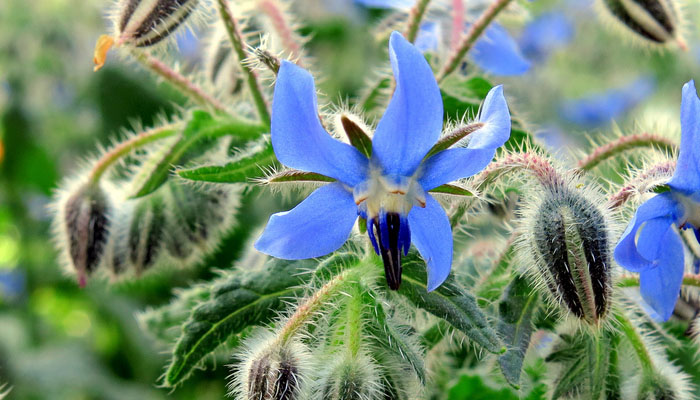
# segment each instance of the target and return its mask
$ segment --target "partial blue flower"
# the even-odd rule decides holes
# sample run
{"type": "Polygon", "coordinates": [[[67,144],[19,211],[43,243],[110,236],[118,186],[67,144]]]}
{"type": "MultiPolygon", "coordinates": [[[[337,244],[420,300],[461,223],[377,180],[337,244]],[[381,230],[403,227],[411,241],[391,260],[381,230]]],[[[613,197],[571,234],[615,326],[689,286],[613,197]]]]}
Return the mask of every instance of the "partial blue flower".
{"type": "Polygon", "coordinates": [[[681,109],[681,145],[675,172],[669,183],[670,191],[654,196],[639,207],[615,249],[615,259],[620,265],[629,270],[640,274],[640,291],[643,299],[653,311],[650,315],[665,322],[672,314],[679,295],[685,267],[684,248],[678,229],[694,229],[697,238],[700,227],[700,138],[700,104],[695,87],[694,82],[690,81],[683,86],[681,109]]]}
{"type": "Polygon", "coordinates": [[[414,45],[422,52],[436,51],[439,47],[442,39],[442,31],[441,27],[438,23],[430,21],[422,23],[417,36],[414,45]]]}
{"type": "Polygon", "coordinates": [[[324,130],[319,120],[313,76],[294,64],[284,61],[279,71],[273,100],[271,131],[272,144],[279,161],[289,167],[325,175],[337,180],[318,189],[292,210],[273,215],[255,246],[261,252],[281,259],[300,259],[318,257],[337,250],[348,238],[358,215],[367,221],[368,235],[377,253],[382,256],[389,288],[398,289],[401,281],[401,257],[406,254],[413,243],[426,262],[428,274],[428,290],[433,290],[442,284],[449,274],[452,261],[452,235],[449,220],[444,210],[428,191],[453,180],[473,175],[481,170],[492,160],[496,150],[510,137],[510,116],[501,86],[494,87],[484,101],[478,119],[485,126],[472,134],[467,147],[447,149],[425,159],[426,155],[437,141],[442,129],[443,109],[441,94],[431,69],[421,52],[395,31],[390,37],[389,52],[396,83],[394,94],[374,133],[372,144],[372,154],[369,159],[352,146],[336,140],[324,130]]]}
{"type": "Polygon", "coordinates": [[[415,4],[416,0],[355,0],[355,2],[369,8],[384,8],[409,9],[415,4]]]}
{"type": "Polygon", "coordinates": [[[594,93],[578,99],[565,101],[560,107],[559,114],[564,120],[589,129],[605,125],[622,116],[651,95],[655,89],[655,81],[650,77],[641,77],[628,85],[598,93],[594,93]]]}
{"type": "Polygon", "coordinates": [[[495,75],[506,76],[520,75],[526,73],[531,67],[531,62],[525,58],[517,43],[510,35],[507,30],[496,22],[490,24],[479,40],[475,43],[468,56],[474,63],[484,70],[495,75]]]}
{"type": "Polygon", "coordinates": [[[526,25],[518,41],[520,49],[526,58],[534,62],[540,63],[548,59],[552,52],[564,46],[570,42],[573,37],[574,30],[573,26],[567,17],[561,11],[553,11],[542,14],[526,25]]]}

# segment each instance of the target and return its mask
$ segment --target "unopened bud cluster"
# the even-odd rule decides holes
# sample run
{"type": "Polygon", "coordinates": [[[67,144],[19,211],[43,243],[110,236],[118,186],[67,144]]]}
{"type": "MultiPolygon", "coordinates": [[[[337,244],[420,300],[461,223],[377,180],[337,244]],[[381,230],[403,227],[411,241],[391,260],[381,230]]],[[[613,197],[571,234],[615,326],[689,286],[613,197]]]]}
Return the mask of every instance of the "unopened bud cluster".
{"type": "Polygon", "coordinates": [[[571,185],[566,184],[546,189],[524,214],[524,228],[520,235],[519,254],[537,280],[540,286],[546,287],[549,297],[571,314],[595,326],[606,317],[610,308],[612,287],[612,264],[611,245],[613,239],[608,225],[610,220],[607,216],[607,210],[600,205],[605,203],[595,198],[595,194],[571,185]]]}
{"type": "Polygon", "coordinates": [[[59,196],[54,224],[59,250],[64,252],[67,263],[77,272],[81,285],[85,284],[86,278],[101,266],[106,267],[114,277],[131,270],[138,274],[156,265],[187,265],[197,261],[216,244],[222,232],[229,228],[239,196],[234,186],[196,186],[173,181],[165,184],[153,193],[138,199],[126,199],[124,194],[115,189],[105,190],[97,183],[84,184],[59,196]]]}
{"type": "Polygon", "coordinates": [[[632,33],[636,37],[647,43],[662,45],[677,43],[682,49],[686,47],[680,33],[681,28],[680,11],[674,0],[654,0],[636,1],[614,0],[602,0],[603,7],[613,18],[613,23],[619,26],[621,30],[632,33]]]}

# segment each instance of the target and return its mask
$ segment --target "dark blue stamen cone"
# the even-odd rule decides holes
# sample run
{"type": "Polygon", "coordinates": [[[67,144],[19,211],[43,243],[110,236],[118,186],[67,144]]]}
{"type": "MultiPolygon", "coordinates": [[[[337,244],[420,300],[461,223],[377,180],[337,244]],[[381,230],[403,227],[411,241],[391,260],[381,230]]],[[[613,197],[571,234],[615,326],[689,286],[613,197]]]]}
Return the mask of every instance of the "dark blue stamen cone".
{"type": "Polygon", "coordinates": [[[410,245],[410,233],[407,222],[397,213],[382,213],[379,217],[371,219],[371,229],[368,230],[370,238],[375,248],[381,256],[383,261],[387,283],[391,290],[398,290],[400,286],[402,270],[401,261],[401,252],[402,248],[406,251],[410,245]],[[408,239],[408,244],[404,243],[406,238],[408,239]]]}

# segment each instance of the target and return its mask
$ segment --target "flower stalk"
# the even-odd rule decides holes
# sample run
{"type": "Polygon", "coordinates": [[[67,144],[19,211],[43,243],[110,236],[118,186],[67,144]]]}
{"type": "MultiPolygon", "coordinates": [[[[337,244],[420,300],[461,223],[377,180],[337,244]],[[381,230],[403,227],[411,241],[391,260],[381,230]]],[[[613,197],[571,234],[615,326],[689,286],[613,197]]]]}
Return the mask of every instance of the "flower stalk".
{"type": "Polygon", "coordinates": [[[249,88],[259,116],[264,123],[270,125],[270,114],[268,105],[263,95],[261,86],[260,86],[257,75],[250,65],[245,62],[248,57],[246,50],[246,45],[243,39],[237,22],[226,0],[217,0],[217,6],[232,45],[233,49],[237,56],[242,70],[246,76],[249,88]]]}
{"type": "Polygon", "coordinates": [[[675,152],[677,148],[673,142],[663,137],[653,134],[645,133],[634,135],[624,136],[597,148],[586,157],[578,162],[579,169],[589,170],[600,164],[600,163],[625,151],[636,148],[647,147],[658,148],[666,152],[671,153],[675,152]]]}
{"type": "Polygon", "coordinates": [[[134,51],[133,54],[138,61],[148,69],[155,73],[197,103],[205,107],[220,113],[228,113],[223,104],[196,85],[191,81],[181,74],[168,66],[160,60],[145,52],[134,51]]]}
{"type": "Polygon", "coordinates": [[[429,4],[431,0],[418,0],[411,10],[407,27],[405,34],[406,39],[410,42],[414,43],[417,37],[421,23],[426,12],[429,4]]]}
{"type": "Polygon", "coordinates": [[[441,70],[436,77],[439,84],[458,67],[461,61],[473,46],[489,25],[510,2],[512,0],[497,0],[491,4],[470,28],[468,32],[464,35],[458,45],[454,50],[441,70]]]}

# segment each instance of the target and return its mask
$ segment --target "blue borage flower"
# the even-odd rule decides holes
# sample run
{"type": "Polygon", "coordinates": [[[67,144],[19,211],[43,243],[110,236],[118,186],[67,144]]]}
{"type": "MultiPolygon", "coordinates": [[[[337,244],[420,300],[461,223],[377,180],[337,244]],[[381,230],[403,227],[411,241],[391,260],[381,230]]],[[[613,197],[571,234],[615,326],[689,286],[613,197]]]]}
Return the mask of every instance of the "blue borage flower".
{"type": "Polygon", "coordinates": [[[700,241],[700,100],[697,95],[694,82],[690,81],[684,85],[682,93],[681,114],[681,145],[675,172],[668,184],[670,191],[654,196],[639,207],[620,240],[614,252],[616,261],[626,269],[640,274],[640,290],[643,298],[653,311],[652,316],[664,321],[670,318],[679,295],[685,267],[683,243],[677,227],[683,229],[691,228],[700,241]]]}
{"type": "Polygon", "coordinates": [[[324,130],[319,119],[313,77],[300,67],[286,61],[282,63],[277,80],[273,101],[271,133],[272,145],[279,161],[288,167],[321,174],[337,180],[318,189],[292,210],[272,215],[263,233],[255,244],[257,250],[277,258],[298,259],[318,257],[335,251],[347,240],[358,215],[367,221],[368,234],[376,252],[382,256],[388,284],[393,289],[398,289],[401,277],[401,252],[405,256],[413,243],[427,263],[429,290],[434,290],[448,277],[451,266],[453,242],[449,220],[441,205],[427,192],[441,185],[479,172],[493,159],[496,149],[505,143],[510,134],[510,116],[501,86],[493,87],[484,102],[478,119],[484,126],[470,135],[467,147],[447,149],[426,157],[440,135],[443,122],[443,108],[440,90],[430,67],[421,52],[394,31],[390,39],[390,58],[396,82],[394,94],[374,133],[370,159],[352,146],[336,140],[324,130]]]}

